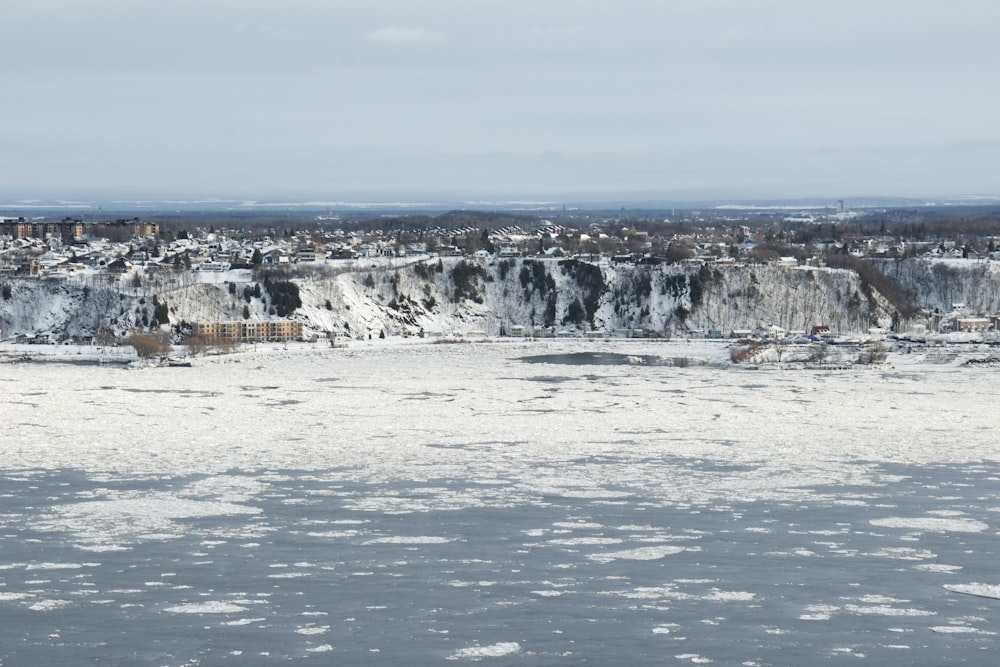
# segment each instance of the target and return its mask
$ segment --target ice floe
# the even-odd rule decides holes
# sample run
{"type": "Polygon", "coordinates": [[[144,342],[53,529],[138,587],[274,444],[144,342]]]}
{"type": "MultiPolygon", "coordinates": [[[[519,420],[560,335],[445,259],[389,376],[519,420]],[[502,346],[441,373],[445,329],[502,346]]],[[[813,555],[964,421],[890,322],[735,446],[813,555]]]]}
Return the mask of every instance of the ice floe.
{"type": "Polygon", "coordinates": [[[176,614],[229,614],[245,612],[246,608],[235,604],[219,601],[204,601],[206,602],[188,603],[167,607],[163,611],[176,614]]]}
{"type": "Polygon", "coordinates": [[[657,546],[648,546],[631,549],[612,552],[608,552],[588,555],[588,559],[603,563],[609,563],[618,560],[655,560],[678,554],[685,551],[685,547],[669,545],[661,545],[657,546]]]}
{"type": "Polygon", "coordinates": [[[933,626],[929,629],[933,632],[941,634],[967,634],[990,635],[995,635],[998,633],[991,631],[987,631],[968,626],[960,625],[948,625],[946,626],[933,626]]]}
{"type": "Polygon", "coordinates": [[[500,657],[516,654],[521,651],[521,647],[519,643],[515,642],[501,642],[495,644],[483,646],[476,646],[460,649],[449,655],[447,659],[452,660],[464,659],[471,660],[480,660],[485,658],[500,657]]]}
{"type": "Polygon", "coordinates": [[[306,651],[312,653],[322,653],[329,652],[334,650],[334,646],[330,644],[323,644],[313,647],[307,648],[306,651]]]}
{"type": "Polygon", "coordinates": [[[945,589],[953,592],[980,597],[998,599],[1000,599],[1000,585],[994,584],[972,583],[968,584],[954,584],[944,585],[945,589]]]}
{"type": "Polygon", "coordinates": [[[962,518],[916,517],[890,517],[882,519],[874,519],[869,522],[873,525],[883,527],[908,529],[923,532],[962,532],[975,533],[984,531],[989,528],[988,524],[974,519],[962,518]]]}

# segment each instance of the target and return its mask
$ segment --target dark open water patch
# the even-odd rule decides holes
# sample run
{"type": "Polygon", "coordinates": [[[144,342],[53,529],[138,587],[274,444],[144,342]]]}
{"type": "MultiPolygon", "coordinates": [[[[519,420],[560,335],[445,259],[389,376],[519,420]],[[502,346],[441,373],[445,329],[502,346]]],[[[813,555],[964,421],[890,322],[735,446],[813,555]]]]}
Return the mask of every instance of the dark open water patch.
{"type": "Polygon", "coordinates": [[[557,384],[567,382],[571,382],[577,380],[578,378],[567,376],[551,376],[548,375],[544,376],[532,376],[523,378],[524,381],[532,382],[536,382],[548,384],[557,384]]]}
{"type": "MultiPolygon", "coordinates": [[[[239,473],[213,477],[126,479],[67,471],[38,471],[0,476],[0,616],[0,663],[5,665],[324,664],[434,664],[499,654],[493,664],[661,665],[674,659],[726,665],[840,663],[883,665],[987,664],[999,648],[1000,601],[951,592],[945,585],[1000,582],[996,572],[1000,466],[986,465],[922,467],[883,466],[877,485],[813,486],[779,500],[745,502],[735,492],[717,502],[671,501],[671,495],[608,482],[597,494],[546,478],[472,479],[360,482],[354,471],[239,473]]],[[[737,477],[747,469],[703,460],[648,461],[669,479],[685,473],[737,477]]],[[[613,457],[574,460],[569,472],[620,465],[613,457]]]]}
{"type": "Polygon", "coordinates": [[[118,387],[102,386],[101,389],[111,389],[124,391],[130,393],[135,393],[166,394],[187,395],[196,394],[200,395],[205,392],[185,389],[178,390],[174,389],[152,389],[129,387],[118,387]]]}
{"type": "Polygon", "coordinates": [[[592,352],[578,352],[574,353],[535,355],[521,357],[520,360],[527,363],[542,363],[551,364],[596,366],[633,365],[669,366],[675,365],[675,358],[661,357],[654,355],[631,355],[616,353],[592,352]]]}
{"type": "Polygon", "coordinates": [[[135,360],[130,358],[104,357],[97,358],[89,356],[83,357],[76,357],[68,355],[28,354],[0,357],[0,363],[36,363],[57,364],[79,366],[104,366],[122,368],[128,368],[135,360]]]}

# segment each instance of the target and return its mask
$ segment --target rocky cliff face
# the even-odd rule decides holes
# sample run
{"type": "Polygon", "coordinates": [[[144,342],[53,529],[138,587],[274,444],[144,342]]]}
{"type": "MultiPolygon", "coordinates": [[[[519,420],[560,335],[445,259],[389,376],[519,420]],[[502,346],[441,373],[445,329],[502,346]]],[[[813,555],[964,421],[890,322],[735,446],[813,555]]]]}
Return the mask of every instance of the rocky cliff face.
{"type": "Polygon", "coordinates": [[[938,260],[906,260],[884,261],[877,263],[881,271],[894,279],[916,296],[922,307],[943,312],[950,312],[953,304],[963,303],[970,313],[993,314],[1000,312],[1000,262],[971,260],[942,259],[938,260]]]}
{"type": "Polygon", "coordinates": [[[522,325],[529,331],[543,327],[614,331],[639,329],[675,335],[692,329],[730,331],[774,324],[789,329],[808,330],[813,324],[826,324],[838,331],[863,331],[874,325],[889,325],[893,309],[878,293],[866,288],[852,271],[818,269],[794,269],[768,266],[715,269],[685,269],[668,266],[597,266],[570,261],[509,260],[505,262],[474,263],[462,260],[445,264],[441,272],[408,269],[378,274],[343,274],[334,278],[303,281],[303,314],[325,329],[336,327],[338,317],[351,332],[409,327],[441,332],[479,330],[494,335],[522,325]],[[332,316],[324,316],[319,307],[328,298],[333,306],[332,316]]]}
{"type": "MultiPolygon", "coordinates": [[[[808,330],[814,324],[825,324],[837,332],[856,332],[891,324],[895,309],[878,291],[849,269],[764,266],[688,269],[672,266],[593,265],[572,260],[473,260],[457,258],[432,259],[401,265],[316,265],[270,279],[294,283],[300,303],[290,316],[303,321],[309,333],[337,333],[353,336],[404,331],[509,333],[523,326],[529,333],[540,328],[617,331],[641,329],[665,334],[714,329],[724,332],[774,325],[793,330],[808,330]]],[[[165,303],[170,323],[279,318],[278,295],[248,270],[208,275],[168,272],[118,276],[90,275],[43,279],[3,279],[4,291],[0,303],[0,325],[6,338],[19,333],[50,332],[59,337],[95,333],[103,327],[119,334],[156,323],[156,305],[165,303]]],[[[909,290],[918,306],[946,310],[959,301],[981,314],[1000,312],[1000,268],[992,263],[908,260],[881,264],[878,268],[909,290]]]]}

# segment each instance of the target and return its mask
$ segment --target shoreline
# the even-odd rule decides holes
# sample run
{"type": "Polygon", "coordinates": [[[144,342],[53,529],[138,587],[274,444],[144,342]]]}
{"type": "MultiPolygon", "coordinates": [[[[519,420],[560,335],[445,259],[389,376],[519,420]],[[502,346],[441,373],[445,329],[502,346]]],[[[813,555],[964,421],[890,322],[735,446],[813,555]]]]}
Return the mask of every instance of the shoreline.
{"type": "MultiPolygon", "coordinates": [[[[999,365],[995,344],[976,340],[959,340],[946,344],[893,341],[883,362],[859,363],[849,358],[863,344],[855,342],[830,345],[830,350],[849,350],[847,355],[823,361],[793,357],[783,361],[769,358],[733,362],[729,353],[734,340],[674,338],[512,338],[469,337],[437,338],[392,337],[377,340],[353,340],[345,343],[329,344],[315,342],[247,343],[230,352],[195,355],[182,345],[175,345],[167,357],[159,359],[142,359],[128,346],[98,348],[86,345],[40,345],[0,343],[0,365],[36,364],[108,367],[134,369],[173,367],[193,367],[240,362],[249,359],[276,361],[311,355],[323,357],[427,351],[443,348],[535,349],[565,355],[595,352],[630,355],[637,358],[627,364],[684,367],[711,367],[742,371],[844,371],[870,369],[883,370],[899,366],[927,368],[954,367],[991,369],[999,365]]],[[[586,361],[581,357],[575,361],[581,365],[612,365],[608,362],[586,361]]],[[[805,345],[788,345],[782,348],[793,353],[807,349],[805,345]]]]}

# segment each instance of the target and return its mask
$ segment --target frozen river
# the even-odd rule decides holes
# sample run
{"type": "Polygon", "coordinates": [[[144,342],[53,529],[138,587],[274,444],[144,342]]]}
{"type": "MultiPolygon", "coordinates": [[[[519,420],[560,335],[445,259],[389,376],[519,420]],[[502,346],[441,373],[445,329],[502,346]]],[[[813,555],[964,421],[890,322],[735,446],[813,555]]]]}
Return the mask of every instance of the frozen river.
{"type": "Polygon", "coordinates": [[[997,371],[900,356],[890,368],[849,371],[740,371],[715,363],[725,351],[672,344],[555,342],[381,347],[251,353],[207,361],[193,368],[122,369],[49,363],[0,365],[4,437],[0,444],[0,665],[431,664],[649,664],[792,665],[816,661],[900,665],[986,664],[998,648],[1000,469],[995,425],[1000,386],[997,371]]]}

